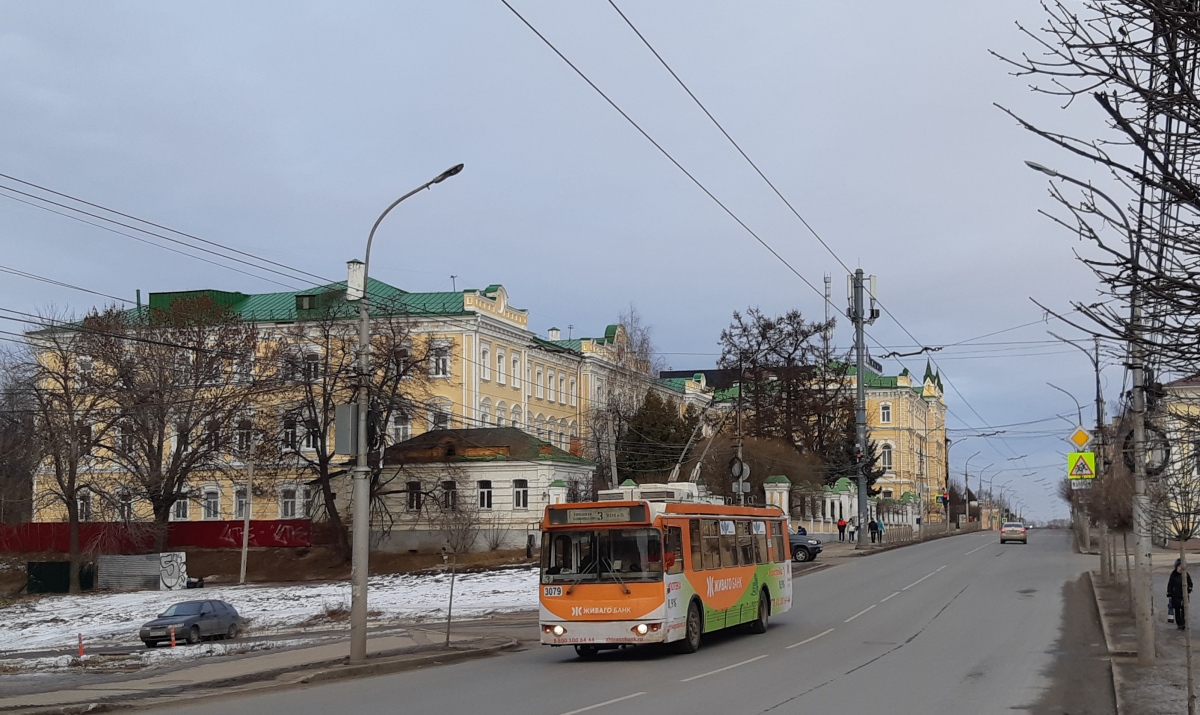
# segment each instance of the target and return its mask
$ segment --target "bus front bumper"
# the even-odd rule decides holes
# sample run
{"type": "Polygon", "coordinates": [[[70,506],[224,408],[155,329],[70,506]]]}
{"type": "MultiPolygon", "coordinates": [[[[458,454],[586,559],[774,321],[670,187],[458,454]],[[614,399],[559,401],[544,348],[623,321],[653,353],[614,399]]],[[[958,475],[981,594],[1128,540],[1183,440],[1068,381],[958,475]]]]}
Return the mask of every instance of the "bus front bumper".
{"type": "Polygon", "coordinates": [[[577,645],[630,645],[667,642],[668,623],[660,620],[632,620],[630,621],[541,621],[540,628],[541,644],[554,646],[577,645]],[[645,633],[641,633],[639,626],[644,626],[645,633]]]}

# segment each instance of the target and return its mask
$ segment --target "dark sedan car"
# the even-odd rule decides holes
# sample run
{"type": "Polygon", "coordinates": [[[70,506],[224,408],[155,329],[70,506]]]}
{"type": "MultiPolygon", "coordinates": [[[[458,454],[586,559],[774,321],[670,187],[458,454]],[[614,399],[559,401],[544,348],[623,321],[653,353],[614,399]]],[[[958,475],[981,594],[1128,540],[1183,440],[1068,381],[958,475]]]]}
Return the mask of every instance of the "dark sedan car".
{"type": "Polygon", "coordinates": [[[794,561],[805,562],[813,560],[823,550],[822,541],[810,537],[805,534],[789,533],[790,547],[794,561]]]}
{"type": "Polygon", "coordinates": [[[139,637],[147,647],[155,647],[158,643],[171,641],[171,627],[174,626],[174,636],[176,640],[194,644],[205,638],[236,638],[241,631],[241,618],[233,606],[221,600],[199,600],[184,602],[172,605],[155,619],[148,622],[141,627],[139,637]]]}

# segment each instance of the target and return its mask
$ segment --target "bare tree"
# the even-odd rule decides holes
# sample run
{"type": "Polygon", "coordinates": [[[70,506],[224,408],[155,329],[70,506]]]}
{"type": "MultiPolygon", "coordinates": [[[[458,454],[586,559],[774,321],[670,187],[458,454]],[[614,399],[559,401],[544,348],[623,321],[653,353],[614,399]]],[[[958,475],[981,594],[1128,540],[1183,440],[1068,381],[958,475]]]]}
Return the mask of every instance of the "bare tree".
{"type": "MultiPolygon", "coordinates": [[[[247,458],[254,445],[253,410],[255,399],[270,386],[254,365],[259,352],[258,330],[209,297],[179,297],[166,308],[152,307],[138,311],[107,311],[89,321],[91,355],[105,375],[105,391],[114,413],[99,455],[112,469],[113,476],[100,494],[115,505],[132,497],[150,504],[154,522],[165,527],[175,502],[188,498],[189,487],[199,475],[208,478],[235,470],[231,455],[247,458]]],[[[158,548],[165,547],[165,528],[159,530],[158,548]]]]}
{"type": "Polygon", "coordinates": [[[36,431],[36,405],[30,371],[23,352],[10,352],[0,355],[0,523],[18,523],[31,521],[33,509],[33,476],[42,457],[36,431]]]}
{"type": "MultiPolygon", "coordinates": [[[[292,467],[319,494],[312,516],[329,522],[343,556],[349,559],[350,545],[336,499],[335,480],[348,473],[350,464],[344,446],[336,455],[332,429],[337,405],[354,403],[360,383],[357,367],[357,339],[359,327],[357,308],[333,294],[319,297],[314,308],[293,325],[276,336],[275,366],[278,389],[273,415],[263,415],[268,442],[277,448],[276,463],[292,467]]],[[[381,477],[381,451],[404,434],[404,426],[440,408],[427,399],[434,358],[448,360],[450,346],[436,344],[431,337],[415,331],[416,320],[408,314],[401,302],[372,298],[372,374],[370,378],[371,407],[369,441],[373,517],[387,530],[393,522],[386,502],[378,498],[392,489],[389,477],[381,477]]]]}
{"type": "Polygon", "coordinates": [[[70,591],[77,594],[80,589],[79,573],[82,551],[79,530],[79,521],[90,519],[91,481],[101,464],[95,453],[97,444],[103,440],[113,420],[105,372],[97,367],[93,359],[95,334],[85,328],[99,316],[93,314],[81,321],[65,316],[42,318],[46,327],[28,335],[29,349],[17,358],[25,381],[30,387],[33,399],[34,427],[39,452],[45,456],[48,478],[36,498],[43,500],[35,508],[55,509],[61,507],[65,513],[69,531],[70,591]]]}

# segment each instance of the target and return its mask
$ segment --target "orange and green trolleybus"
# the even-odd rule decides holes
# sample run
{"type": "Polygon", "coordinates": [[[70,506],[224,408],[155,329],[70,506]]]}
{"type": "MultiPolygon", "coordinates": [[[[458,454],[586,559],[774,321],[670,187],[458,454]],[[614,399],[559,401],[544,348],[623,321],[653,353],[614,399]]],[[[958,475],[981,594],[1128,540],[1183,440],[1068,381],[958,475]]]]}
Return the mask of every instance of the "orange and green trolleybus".
{"type": "Polygon", "coordinates": [[[791,565],[784,514],[776,507],[758,508],[714,504],[643,501],[606,501],[548,505],[543,518],[539,626],[543,645],[573,646],[581,658],[593,657],[599,650],[639,644],[670,643],[680,652],[691,653],[699,647],[702,634],[744,624],[754,633],[764,633],[770,616],[790,610],[792,595],[791,565]]]}

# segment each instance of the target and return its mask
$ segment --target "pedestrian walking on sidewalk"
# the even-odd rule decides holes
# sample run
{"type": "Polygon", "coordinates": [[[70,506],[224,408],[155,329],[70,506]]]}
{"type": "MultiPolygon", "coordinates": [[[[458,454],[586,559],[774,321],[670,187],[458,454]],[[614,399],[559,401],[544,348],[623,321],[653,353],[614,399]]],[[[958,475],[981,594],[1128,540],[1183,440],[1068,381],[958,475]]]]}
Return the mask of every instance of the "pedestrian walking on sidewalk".
{"type": "Polygon", "coordinates": [[[1191,593],[1193,589],[1192,578],[1186,572],[1180,559],[1176,559],[1175,568],[1169,576],[1167,586],[1167,595],[1175,614],[1175,620],[1178,630],[1186,630],[1186,614],[1184,602],[1183,580],[1186,575],[1187,593],[1191,593]]]}
{"type": "Polygon", "coordinates": [[[880,543],[884,543],[884,523],[882,519],[879,519],[877,524],[878,538],[880,543]]]}
{"type": "Polygon", "coordinates": [[[853,518],[848,522],[847,528],[849,540],[854,543],[857,528],[853,518]]]}
{"type": "Polygon", "coordinates": [[[879,523],[873,519],[868,521],[868,530],[871,543],[876,543],[879,533],[879,523]]]}
{"type": "Polygon", "coordinates": [[[844,518],[840,518],[837,523],[838,532],[839,536],[839,541],[844,542],[846,537],[847,522],[844,518]]]}

